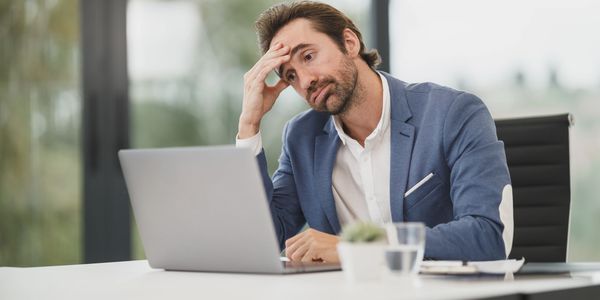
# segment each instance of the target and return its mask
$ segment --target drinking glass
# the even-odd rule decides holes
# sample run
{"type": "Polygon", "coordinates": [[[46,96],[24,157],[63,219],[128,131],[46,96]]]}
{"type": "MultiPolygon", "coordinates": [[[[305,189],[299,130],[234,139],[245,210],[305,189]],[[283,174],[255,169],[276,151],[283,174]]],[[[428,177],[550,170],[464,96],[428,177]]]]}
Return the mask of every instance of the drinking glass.
{"type": "Polygon", "coordinates": [[[391,272],[403,275],[414,275],[419,272],[421,263],[423,259],[425,242],[425,225],[420,222],[405,222],[401,223],[391,223],[386,225],[386,229],[388,237],[389,246],[387,248],[385,253],[386,263],[391,272]]]}

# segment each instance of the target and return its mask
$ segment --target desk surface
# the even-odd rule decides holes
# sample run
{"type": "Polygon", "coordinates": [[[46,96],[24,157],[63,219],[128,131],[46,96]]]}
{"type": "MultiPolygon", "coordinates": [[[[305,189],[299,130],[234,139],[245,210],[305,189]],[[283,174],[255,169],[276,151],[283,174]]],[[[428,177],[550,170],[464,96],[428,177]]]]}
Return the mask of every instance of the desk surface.
{"type": "Polygon", "coordinates": [[[386,273],[380,281],[357,284],[350,284],[346,282],[341,272],[332,272],[288,275],[259,275],[191,272],[176,272],[151,269],[146,261],[130,261],[126,262],[28,268],[0,267],[0,299],[173,299],[303,299],[440,299],[469,299],[523,293],[534,293],[587,286],[600,283],[600,272],[594,272],[555,276],[496,277],[467,277],[421,276],[412,282],[386,273]]]}

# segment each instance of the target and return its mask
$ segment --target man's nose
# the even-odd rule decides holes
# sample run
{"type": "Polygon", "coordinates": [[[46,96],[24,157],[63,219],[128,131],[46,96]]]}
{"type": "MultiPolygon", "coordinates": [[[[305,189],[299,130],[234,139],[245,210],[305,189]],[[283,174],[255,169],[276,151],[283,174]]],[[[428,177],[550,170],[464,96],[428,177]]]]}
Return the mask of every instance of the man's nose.
{"type": "Polygon", "coordinates": [[[307,91],[309,87],[316,84],[317,82],[317,76],[316,76],[311,72],[307,70],[302,70],[304,71],[299,71],[297,74],[300,80],[300,86],[303,91],[307,91]]]}

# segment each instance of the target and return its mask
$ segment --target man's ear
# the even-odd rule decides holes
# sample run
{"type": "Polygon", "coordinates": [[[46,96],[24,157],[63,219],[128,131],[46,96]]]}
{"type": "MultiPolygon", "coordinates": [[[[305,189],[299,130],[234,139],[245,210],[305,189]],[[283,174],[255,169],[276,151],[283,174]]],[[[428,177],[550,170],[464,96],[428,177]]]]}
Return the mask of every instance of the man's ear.
{"type": "Polygon", "coordinates": [[[344,45],[345,47],[348,55],[353,58],[357,56],[359,56],[360,50],[360,41],[357,35],[351,30],[347,28],[343,30],[344,45]]]}

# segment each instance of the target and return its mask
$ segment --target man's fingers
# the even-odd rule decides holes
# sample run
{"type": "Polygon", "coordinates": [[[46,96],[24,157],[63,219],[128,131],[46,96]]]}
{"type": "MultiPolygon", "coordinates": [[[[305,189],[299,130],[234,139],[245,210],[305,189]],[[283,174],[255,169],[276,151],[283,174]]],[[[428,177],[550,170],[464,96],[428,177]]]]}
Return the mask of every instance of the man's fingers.
{"type": "Polygon", "coordinates": [[[286,241],[286,255],[290,260],[295,261],[309,262],[316,261],[330,261],[332,262],[339,261],[337,254],[336,247],[338,240],[336,236],[311,229],[309,229],[291,238],[286,241]]]}
{"type": "Polygon", "coordinates": [[[296,257],[298,260],[302,258],[302,256],[298,257],[293,255],[297,254],[298,249],[306,249],[299,252],[300,254],[304,254],[311,246],[312,242],[311,243],[312,237],[305,231],[291,238],[286,241],[286,255],[291,259],[294,257],[296,257]]]}
{"type": "MultiPolygon", "coordinates": [[[[279,57],[289,56],[289,47],[284,46],[275,50],[268,50],[270,51],[264,54],[246,74],[252,78],[259,72],[265,68],[274,69],[277,65],[271,67],[273,60],[278,60],[279,57]]],[[[279,65],[284,62],[278,62],[279,65]]]]}
{"type": "Polygon", "coordinates": [[[254,73],[263,66],[265,62],[273,58],[275,58],[286,54],[290,51],[288,46],[283,46],[279,44],[279,47],[275,46],[267,51],[255,64],[248,72],[249,73],[254,73]]]}
{"type": "Polygon", "coordinates": [[[252,79],[255,84],[264,82],[264,81],[270,72],[274,70],[275,68],[289,60],[289,55],[285,55],[283,56],[277,57],[263,63],[261,67],[259,69],[255,70],[255,77],[252,79]]]}
{"type": "Polygon", "coordinates": [[[302,247],[304,243],[303,244],[302,240],[299,240],[293,243],[287,243],[286,241],[286,256],[291,259],[298,249],[302,247]]]}
{"type": "Polygon", "coordinates": [[[270,49],[263,55],[259,61],[268,59],[272,57],[279,56],[285,54],[285,53],[290,51],[289,47],[279,44],[270,49]]]}
{"type": "Polygon", "coordinates": [[[316,252],[316,250],[312,248],[310,248],[303,256],[300,260],[302,262],[308,262],[321,261],[321,257],[320,257],[318,252],[316,252]]]}
{"type": "Polygon", "coordinates": [[[285,242],[286,248],[290,247],[291,246],[297,241],[301,239],[306,233],[306,231],[304,231],[290,238],[285,242]]]}
{"type": "Polygon", "coordinates": [[[289,86],[289,83],[281,79],[271,88],[273,88],[276,94],[278,94],[282,92],[283,90],[289,86]]]}
{"type": "Polygon", "coordinates": [[[274,86],[268,86],[266,87],[266,91],[263,93],[270,95],[270,96],[264,98],[264,102],[267,107],[272,107],[272,106],[278,98],[280,94],[285,88],[289,86],[290,85],[286,82],[280,79],[274,86]]]}
{"type": "Polygon", "coordinates": [[[286,250],[286,253],[289,259],[293,261],[299,261],[305,256],[306,252],[310,250],[310,244],[306,243],[302,243],[297,248],[292,250],[288,255],[286,250]]]}

